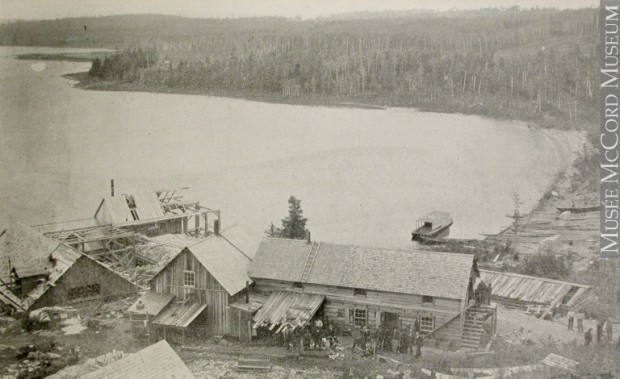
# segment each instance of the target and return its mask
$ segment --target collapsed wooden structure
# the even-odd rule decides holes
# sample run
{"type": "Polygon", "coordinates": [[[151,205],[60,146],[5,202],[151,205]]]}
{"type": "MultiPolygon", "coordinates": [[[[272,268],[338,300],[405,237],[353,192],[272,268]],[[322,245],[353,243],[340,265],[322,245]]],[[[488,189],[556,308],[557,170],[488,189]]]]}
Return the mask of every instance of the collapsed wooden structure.
{"type": "Polygon", "coordinates": [[[0,235],[0,301],[17,311],[26,311],[46,306],[104,300],[119,297],[123,297],[136,292],[137,288],[130,282],[106,266],[67,245],[49,238],[29,227],[17,223],[0,235]]]}
{"type": "Polygon", "coordinates": [[[266,238],[262,242],[249,268],[249,275],[255,282],[255,291],[269,296],[262,309],[258,311],[254,319],[271,328],[287,325],[294,327],[302,326],[318,312],[332,323],[344,329],[367,327],[375,329],[383,323],[395,326],[412,325],[417,321],[425,338],[435,338],[461,348],[477,349],[480,343],[483,323],[489,321],[494,330],[496,317],[495,308],[473,304],[474,294],[474,285],[479,274],[473,255],[351,246],[286,239],[266,238]]]}
{"type": "Polygon", "coordinates": [[[544,316],[562,306],[578,309],[586,305],[591,299],[592,292],[590,286],[563,281],[506,272],[501,272],[486,270],[480,270],[482,280],[492,286],[492,300],[510,308],[525,310],[529,308],[537,307],[540,316],[544,316]]]}
{"type": "Polygon", "coordinates": [[[126,268],[138,264],[153,263],[136,253],[136,244],[143,242],[142,236],[157,236],[165,234],[186,234],[196,236],[206,236],[219,227],[221,220],[220,210],[214,210],[203,206],[197,201],[186,200],[183,189],[174,190],[143,191],[130,194],[111,195],[102,199],[92,219],[77,220],[33,226],[49,237],[72,247],[115,268],[120,267],[126,268]]]}

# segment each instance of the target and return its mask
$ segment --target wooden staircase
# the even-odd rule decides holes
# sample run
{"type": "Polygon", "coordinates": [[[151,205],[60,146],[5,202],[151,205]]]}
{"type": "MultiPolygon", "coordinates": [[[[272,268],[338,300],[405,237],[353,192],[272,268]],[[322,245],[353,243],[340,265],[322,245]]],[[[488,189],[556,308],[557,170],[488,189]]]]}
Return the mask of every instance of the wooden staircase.
{"type": "Polygon", "coordinates": [[[305,283],[307,282],[310,273],[317,255],[320,248],[320,243],[312,242],[312,245],[306,261],[304,267],[300,281],[300,282],[305,283]]]}
{"type": "Polygon", "coordinates": [[[483,331],[483,325],[484,321],[488,315],[487,311],[474,307],[470,307],[467,311],[460,342],[460,348],[463,350],[477,350],[480,348],[480,344],[483,331]]]}

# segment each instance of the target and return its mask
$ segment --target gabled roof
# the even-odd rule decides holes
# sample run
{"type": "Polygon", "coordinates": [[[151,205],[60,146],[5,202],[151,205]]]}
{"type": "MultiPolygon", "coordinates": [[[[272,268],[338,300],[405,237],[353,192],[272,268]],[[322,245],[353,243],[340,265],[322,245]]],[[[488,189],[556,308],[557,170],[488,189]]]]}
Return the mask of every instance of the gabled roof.
{"type": "Polygon", "coordinates": [[[261,243],[249,269],[249,277],[294,282],[300,282],[311,250],[316,251],[316,256],[307,274],[307,283],[390,292],[423,295],[457,299],[463,299],[468,288],[470,276],[477,270],[473,255],[422,251],[364,247],[315,242],[311,243],[301,240],[265,238],[261,243]]]}
{"type": "Polygon", "coordinates": [[[195,379],[193,374],[166,341],[163,340],[144,349],[129,355],[108,365],[88,374],[81,376],[81,378],[86,379],[137,378],[162,379],[195,379]]]}
{"type": "Polygon", "coordinates": [[[16,224],[8,229],[0,238],[0,279],[4,279],[9,276],[12,268],[15,267],[17,273],[20,277],[24,277],[48,273],[53,266],[50,256],[53,251],[59,246],[59,243],[44,236],[31,228],[21,224],[16,224]]]}
{"type": "MultiPolygon", "coordinates": [[[[251,279],[247,274],[248,265],[250,261],[249,257],[222,235],[212,235],[206,239],[193,245],[186,247],[179,251],[179,255],[183,251],[190,251],[205,268],[232,297],[240,291],[245,288],[247,282],[253,283],[251,279]]],[[[166,265],[154,276],[152,280],[168,267],[166,265]]],[[[170,262],[177,258],[175,256],[170,262]]]]}
{"type": "MultiPolygon", "coordinates": [[[[11,266],[15,267],[18,275],[22,277],[34,274],[46,274],[47,280],[41,282],[22,299],[20,306],[24,309],[28,309],[66,273],[78,259],[89,259],[123,280],[130,282],[106,266],[70,247],[45,236],[32,228],[21,224],[16,224],[0,236],[0,269],[4,270],[0,274],[0,278],[8,276],[11,268],[8,264],[10,258],[11,266]]],[[[4,286],[0,286],[4,298],[12,303],[15,299],[7,293],[11,292],[4,286]]]]}

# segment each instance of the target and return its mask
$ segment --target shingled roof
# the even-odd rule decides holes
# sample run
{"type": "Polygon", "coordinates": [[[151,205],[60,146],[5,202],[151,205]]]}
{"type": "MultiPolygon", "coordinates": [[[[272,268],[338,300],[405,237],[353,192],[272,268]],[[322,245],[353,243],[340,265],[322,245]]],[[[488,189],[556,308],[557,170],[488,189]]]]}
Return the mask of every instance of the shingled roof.
{"type": "Polygon", "coordinates": [[[148,347],[90,373],[82,376],[83,379],[102,379],[123,378],[178,379],[193,379],[195,378],[189,369],[165,340],[163,340],[148,347]]]}
{"type": "Polygon", "coordinates": [[[307,283],[390,292],[413,294],[458,299],[464,298],[472,271],[477,271],[473,255],[423,251],[365,247],[315,242],[311,243],[301,240],[265,238],[261,243],[249,269],[249,276],[256,279],[268,279],[293,282],[301,282],[302,274],[312,247],[318,251],[307,276],[307,283]]]}
{"type": "MultiPolygon", "coordinates": [[[[196,258],[205,268],[231,296],[236,294],[245,288],[247,282],[253,283],[251,279],[247,274],[248,263],[250,262],[250,258],[235,245],[222,235],[213,235],[205,239],[190,246],[180,249],[176,256],[169,261],[172,262],[182,252],[186,250],[193,254],[196,258]]],[[[168,267],[164,266],[160,270],[151,280],[152,281],[162,272],[168,267]]]]}
{"type": "Polygon", "coordinates": [[[54,265],[50,259],[51,253],[57,249],[59,243],[44,236],[40,233],[27,226],[17,223],[8,229],[0,238],[0,279],[8,276],[13,267],[20,277],[25,277],[42,274],[48,274],[54,265]]]}

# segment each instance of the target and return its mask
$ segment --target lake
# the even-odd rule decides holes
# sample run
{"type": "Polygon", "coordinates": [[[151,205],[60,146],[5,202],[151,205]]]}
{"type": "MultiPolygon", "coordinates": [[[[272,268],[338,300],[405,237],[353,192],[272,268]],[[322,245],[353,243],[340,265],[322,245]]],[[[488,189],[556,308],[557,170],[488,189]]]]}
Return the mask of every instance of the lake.
{"type": "Polygon", "coordinates": [[[87,91],[74,88],[75,82],[60,75],[89,69],[89,63],[15,60],[15,53],[76,51],[72,49],[0,47],[0,230],[14,221],[32,225],[93,216],[102,197],[109,194],[109,179],[115,179],[117,193],[141,189],[190,187],[190,193],[206,206],[222,210],[223,227],[238,244],[252,254],[270,221],[278,225],[287,212],[287,200],[290,194],[300,198],[314,240],[388,247],[411,247],[410,234],[416,219],[435,209],[453,214],[452,238],[479,238],[481,233],[494,233],[511,222],[505,215],[514,212],[513,193],[517,192],[523,201],[522,211],[532,208],[548,188],[557,173],[571,163],[584,138],[580,133],[538,129],[519,123],[455,114],[427,113],[398,107],[384,110],[283,105],[204,96],[126,92],[87,91]]]}

